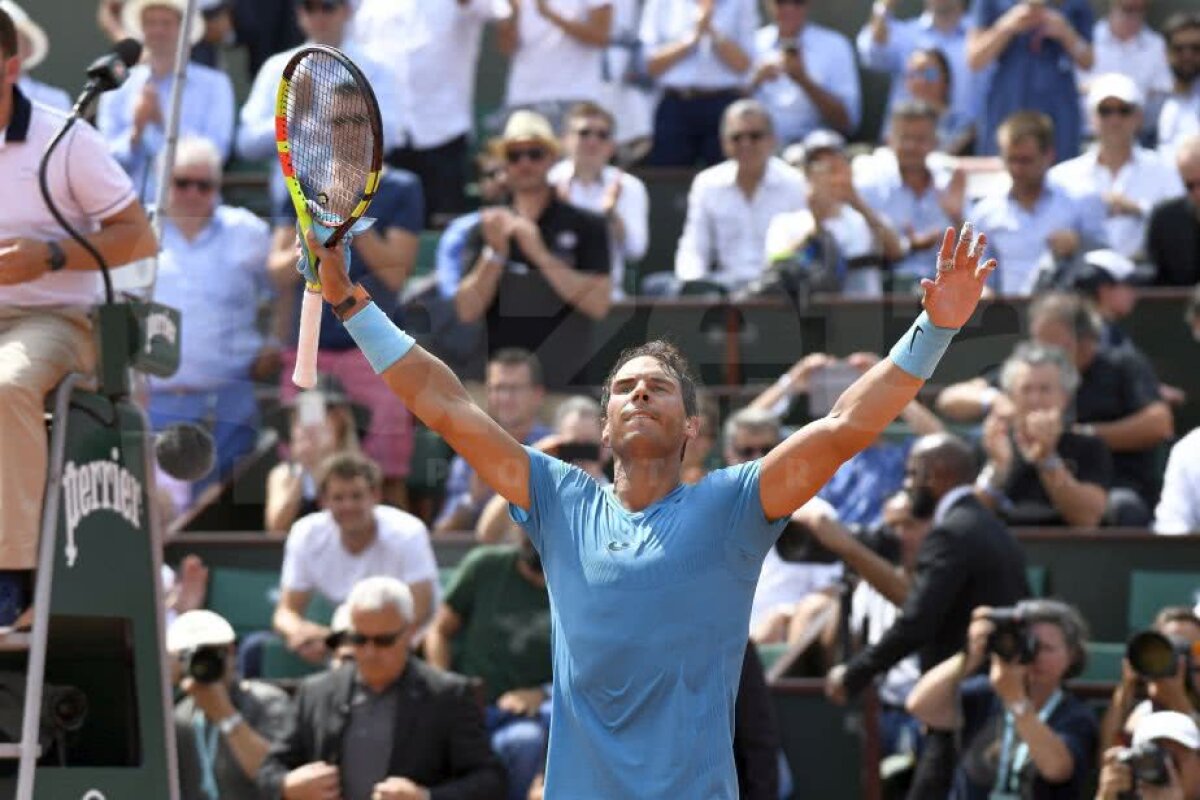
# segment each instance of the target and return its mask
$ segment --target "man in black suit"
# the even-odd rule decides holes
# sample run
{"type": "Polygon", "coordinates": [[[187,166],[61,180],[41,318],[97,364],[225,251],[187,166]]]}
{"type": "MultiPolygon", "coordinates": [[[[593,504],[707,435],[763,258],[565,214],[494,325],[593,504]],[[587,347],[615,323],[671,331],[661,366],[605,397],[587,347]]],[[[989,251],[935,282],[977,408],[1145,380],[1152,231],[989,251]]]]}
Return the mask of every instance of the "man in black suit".
{"type": "Polygon", "coordinates": [[[504,771],[493,756],[484,731],[482,713],[466,680],[408,657],[408,643],[412,632],[413,602],[411,593],[401,581],[380,575],[356,583],[348,598],[352,630],[347,637],[354,647],[355,661],[306,680],[297,693],[295,712],[285,733],[275,742],[257,777],[266,798],[287,800],[338,798],[342,800],[492,800],[506,796],[504,771]]]}
{"type": "Polygon", "coordinates": [[[1147,226],[1146,253],[1155,266],[1155,286],[1191,286],[1200,283],[1200,133],[1186,138],[1180,143],[1176,152],[1176,160],[1181,178],[1187,190],[1183,196],[1163,202],[1152,210],[1147,226]]]}

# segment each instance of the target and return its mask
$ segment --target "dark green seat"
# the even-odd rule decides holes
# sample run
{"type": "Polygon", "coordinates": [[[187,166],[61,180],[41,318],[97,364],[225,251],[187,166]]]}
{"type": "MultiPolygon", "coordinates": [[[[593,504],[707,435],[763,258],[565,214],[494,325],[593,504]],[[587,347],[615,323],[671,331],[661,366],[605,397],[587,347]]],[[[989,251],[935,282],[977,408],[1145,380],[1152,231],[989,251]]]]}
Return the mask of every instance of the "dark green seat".
{"type": "Polygon", "coordinates": [[[432,273],[436,266],[436,254],[441,235],[440,231],[427,230],[420,233],[417,254],[414,268],[411,277],[415,278],[424,276],[432,273]]]}
{"type": "Polygon", "coordinates": [[[759,657],[762,663],[764,672],[769,672],[772,667],[788,650],[788,645],[785,643],[764,643],[755,645],[759,657]]]}
{"type": "Polygon", "coordinates": [[[1197,604],[1197,596],[1200,592],[1200,572],[1170,571],[1150,571],[1136,570],[1131,573],[1130,584],[1128,624],[1130,633],[1149,627],[1157,614],[1163,607],[1183,605],[1191,607],[1197,604]]]}
{"type": "Polygon", "coordinates": [[[308,663],[287,649],[282,639],[272,638],[265,641],[262,653],[262,677],[266,679],[292,679],[301,678],[319,671],[323,667],[308,663]]]}
{"type": "Polygon", "coordinates": [[[443,592],[446,591],[452,582],[457,572],[457,567],[439,567],[438,573],[439,575],[439,584],[443,592]]]}
{"type": "Polygon", "coordinates": [[[1125,654],[1125,644],[1108,642],[1089,642],[1087,646],[1087,664],[1082,674],[1077,679],[1083,681],[1108,682],[1117,682],[1121,679],[1122,661],[1125,654]]]}
{"type": "Polygon", "coordinates": [[[214,567],[210,571],[206,602],[207,608],[219,614],[227,620],[234,629],[239,638],[250,632],[271,629],[273,614],[279,594],[279,573],[275,571],[246,569],[227,567],[214,567]]]}
{"type": "Polygon", "coordinates": [[[1026,576],[1031,595],[1035,597],[1044,597],[1046,593],[1046,567],[1041,565],[1028,565],[1026,568],[1026,576]]]}
{"type": "Polygon", "coordinates": [[[414,444],[407,481],[407,485],[410,491],[428,493],[440,493],[444,487],[453,453],[448,444],[435,432],[422,425],[416,425],[414,432],[414,444]]]}

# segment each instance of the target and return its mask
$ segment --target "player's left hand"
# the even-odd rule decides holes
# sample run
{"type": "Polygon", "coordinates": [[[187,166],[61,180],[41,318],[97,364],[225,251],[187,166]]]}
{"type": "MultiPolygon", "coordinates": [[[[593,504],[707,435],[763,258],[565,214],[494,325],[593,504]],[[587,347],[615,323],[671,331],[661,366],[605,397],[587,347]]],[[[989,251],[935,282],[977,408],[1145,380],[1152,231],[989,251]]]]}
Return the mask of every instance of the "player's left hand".
{"type": "Polygon", "coordinates": [[[0,285],[18,285],[38,279],[48,271],[49,250],[46,242],[25,237],[20,238],[0,240],[0,285]]]}
{"type": "Polygon", "coordinates": [[[838,705],[845,705],[848,701],[848,694],[844,683],[845,679],[846,668],[846,664],[838,664],[829,671],[826,677],[824,690],[827,698],[832,702],[838,705]]]}
{"type": "Polygon", "coordinates": [[[371,796],[371,800],[426,800],[428,794],[425,789],[407,778],[392,776],[374,786],[371,796]]]}
{"type": "Polygon", "coordinates": [[[946,229],[938,255],[936,279],[923,279],[920,285],[924,291],[923,306],[934,325],[946,328],[961,328],[973,314],[982,294],[986,280],[998,264],[994,258],[981,263],[987,240],[984,234],[975,235],[971,222],[965,222],[960,235],[956,236],[952,228],[946,229]]]}

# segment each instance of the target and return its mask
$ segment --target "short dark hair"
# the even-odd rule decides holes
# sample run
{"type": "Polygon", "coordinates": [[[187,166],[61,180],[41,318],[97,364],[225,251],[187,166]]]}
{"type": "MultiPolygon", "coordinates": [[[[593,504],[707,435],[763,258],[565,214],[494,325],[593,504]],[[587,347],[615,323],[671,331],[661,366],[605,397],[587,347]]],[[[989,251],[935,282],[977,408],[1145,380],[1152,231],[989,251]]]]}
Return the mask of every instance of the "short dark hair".
{"type": "Polygon", "coordinates": [[[940,116],[936,108],[928,102],[917,99],[907,99],[897,103],[890,114],[893,122],[900,120],[917,120],[930,122],[936,126],[940,116]]]}
{"type": "Polygon", "coordinates": [[[1025,138],[1033,138],[1042,153],[1049,151],[1054,146],[1054,122],[1047,114],[1030,110],[1021,110],[1010,115],[1002,122],[997,131],[997,140],[1002,147],[1025,138]]]}
{"type": "Polygon", "coordinates": [[[499,349],[488,358],[488,365],[517,366],[526,366],[529,370],[532,383],[536,386],[544,386],[544,380],[542,367],[537,357],[532,353],[522,348],[512,347],[499,349]]]}
{"type": "Polygon", "coordinates": [[[912,55],[920,54],[929,56],[936,62],[941,72],[946,85],[946,98],[952,97],[953,83],[953,76],[948,57],[942,49],[935,47],[917,49],[912,55]]]}
{"type": "Polygon", "coordinates": [[[699,412],[698,396],[697,392],[698,382],[687,359],[674,343],[663,340],[654,340],[638,346],[627,348],[621,352],[605,380],[601,397],[602,412],[607,416],[607,405],[611,395],[611,384],[618,371],[628,362],[638,357],[652,357],[679,382],[685,413],[689,417],[697,416],[699,412]]]}
{"type": "Polygon", "coordinates": [[[1162,33],[1169,43],[1175,34],[1181,31],[1196,28],[1200,28],[1200,12],[1192,11],[1180,11],[1168,17],[1163,26],[1162,33]]]}
{"type": "Polygon", "coordinates": [[[342,451],[329,456],[317,468],[318,494],[323,495],[330,480],[334,478],[347,481],[352,481],[360,477],[364,479],[372,490],[377,489],[382,485],[382,476],[381,469],[375,461],[358,452],[350,451],[342,451]]]}
{"type": "Polygon", "coordinates": [[[563,126],[563,134],[565,134],[569,125],[576,120],[597,117],[603,119],[611,130],[615,128],[615,119],[612,113],[600,104],[590,101],[582,101],[571,106],[564,119],[563,126]]]}
{"type": "Polygon", "coordinates": [[[920,458],[932,469],[939,471],[950,479],[954,485],[972,483],[978,474],[979,464],[974,450],[964,439],[952,433],[940,432],[921,436],[913,446],[915,457],[920,458]]]}
{"type": "Polygon", "coordinates": [[[18,40],[15,24],[10,15],[2,9],[0,9],[0,56],[6,59],[18,55],[18,40]]]}
{"type": "Polygon", "coordinates": [[[1095,341],[1100,339],[1102,331],[1102,323],[1098,314],[1090,302],[1081,295],[1067,292],[1050,292],[1039,296],[1031,303],[1028,313],[1028,321],[1031,326],[1039,319],[1051,320],[1070,328],[1077,339],[1095,341]]]}

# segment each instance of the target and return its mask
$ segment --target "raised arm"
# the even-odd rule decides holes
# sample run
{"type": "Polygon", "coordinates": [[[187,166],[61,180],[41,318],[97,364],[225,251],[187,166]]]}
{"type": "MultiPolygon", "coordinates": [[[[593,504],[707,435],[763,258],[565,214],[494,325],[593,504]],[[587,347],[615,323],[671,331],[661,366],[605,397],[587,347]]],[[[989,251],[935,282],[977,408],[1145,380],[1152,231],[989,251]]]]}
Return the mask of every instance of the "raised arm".
{"type": "Polygon", "coordinates": [[[871,368],[842,394],[829,415],[802,428],[763,458],[760,482],[760,500],[768,518],[777,519],[788,515],[811,497],[847,459],[874,441],[916,396],[925,379],[929,378],[955,332],[970,318],[980,298],[984,283],[996,263],[994,259],[979,264],[987,241],[984,234],[975,239],[969,222],[956,242],[953,229],[946,230],[940,252],[936,280],[922,280],[924,312],[892,350],[889,357],[871,368]]]}

